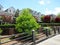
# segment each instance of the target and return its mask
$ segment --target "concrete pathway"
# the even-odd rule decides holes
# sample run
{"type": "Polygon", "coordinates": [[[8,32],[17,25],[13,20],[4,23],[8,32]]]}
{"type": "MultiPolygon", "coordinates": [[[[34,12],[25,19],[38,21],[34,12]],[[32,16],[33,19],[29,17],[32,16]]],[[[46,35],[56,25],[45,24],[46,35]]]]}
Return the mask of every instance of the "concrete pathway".
{"type": "Polygon", "coordinates": [[[57,35],[44,41],[37,44],[38,45],[60,45],[60,34],[58,35],[57,35]]]}

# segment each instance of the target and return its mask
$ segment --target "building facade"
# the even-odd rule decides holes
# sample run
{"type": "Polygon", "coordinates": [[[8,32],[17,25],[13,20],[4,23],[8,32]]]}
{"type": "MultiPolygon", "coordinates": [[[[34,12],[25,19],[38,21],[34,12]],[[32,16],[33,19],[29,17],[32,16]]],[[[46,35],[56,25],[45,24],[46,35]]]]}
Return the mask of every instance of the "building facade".
{"type": "Polygon", "coordinates": [[[13,7],[11,7],[5,10],[3,10],[3,6],[1,5],[0,5],[0,18],[1,16],[0,20],[0,24],[2,22],[13,23],[13,19],[15,14],[15,8],[13,7]],[[2,18],[2,19],[1,20],[1,18],[2,18]]]}
{"type": "Polygon", "coordinates": [[[6,8],[5,12],[10,13],[14,16],[15,14],[15,8],[13,7],[11,7],[7,9],[6,8]]]}

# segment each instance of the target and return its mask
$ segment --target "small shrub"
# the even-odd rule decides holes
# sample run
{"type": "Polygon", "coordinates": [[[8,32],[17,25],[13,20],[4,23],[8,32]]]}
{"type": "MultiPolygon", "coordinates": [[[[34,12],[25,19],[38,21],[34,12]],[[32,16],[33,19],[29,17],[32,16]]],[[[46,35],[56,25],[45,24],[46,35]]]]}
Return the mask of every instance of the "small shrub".
{"type": "Polygon", "coordinates": [[[42,22],[48,22],[48,24],[51,20],[51,17],[48,15],[44,16],[42,16],[41,19],[42,22]]]}
{"type": "Polygon", "coordinates": [[[44,26],[43,31],[45,34],[47,29],[48,34],[51,34],[51,32],[49,31],[53,30],[49,27],[45,27],[44,26]]]}

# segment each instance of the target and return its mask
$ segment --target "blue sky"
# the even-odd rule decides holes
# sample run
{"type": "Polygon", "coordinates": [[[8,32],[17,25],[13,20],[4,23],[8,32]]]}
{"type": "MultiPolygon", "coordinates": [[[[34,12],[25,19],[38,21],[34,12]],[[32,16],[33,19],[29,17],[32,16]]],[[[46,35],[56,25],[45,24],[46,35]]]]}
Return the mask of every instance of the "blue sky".
{"type": "Polygon", "coordinates": [[[3,9],[6,9],[12,6],[16,9],[20,9],[20,10],[24,8],[30,8],[37,11],[42,13],[45,14],[52,14],[50,13],[56,14],[60,12],[60,0],[0,0],[0,4],[5,8],[3,9]]]}

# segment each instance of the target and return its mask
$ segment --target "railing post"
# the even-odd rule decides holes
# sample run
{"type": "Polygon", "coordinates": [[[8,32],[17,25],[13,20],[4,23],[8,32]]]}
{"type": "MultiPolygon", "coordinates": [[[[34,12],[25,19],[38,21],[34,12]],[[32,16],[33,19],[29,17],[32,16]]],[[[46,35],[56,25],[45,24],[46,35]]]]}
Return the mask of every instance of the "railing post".
{"type": "Polygon", "coordinates": [[[51,35],[51,30],[49,30],[49,35],[51,35]]]}
{"type": "Polygon", "coordinates": [[[58,34],[60,34],[60,31],[58,26],[58,34]]]}
{"type": "Polygon", "coordinates": [[[56,35],[56,31],[54,27],[54,35],[56,35]]]}
{"type": "Polygon", "coordinates": [[[56,35],[56,26],[53,27],[54,35],[56,35]]]}
{"type": "Polygon", "coordinates": [[[0,45],[1,45],[1,34],[0,36],[0,45]]]}
{"type": "Polygon", "coordinates": [[[49,33],[48,35],[48,30],[47,28],[45,33],[48,38],[49,33]]]}
{"type": "Polygon", "coordinates": [[[36,45],[35,38],[35,30],[32,30],[32,33],[33,45],[36,45]]]}

